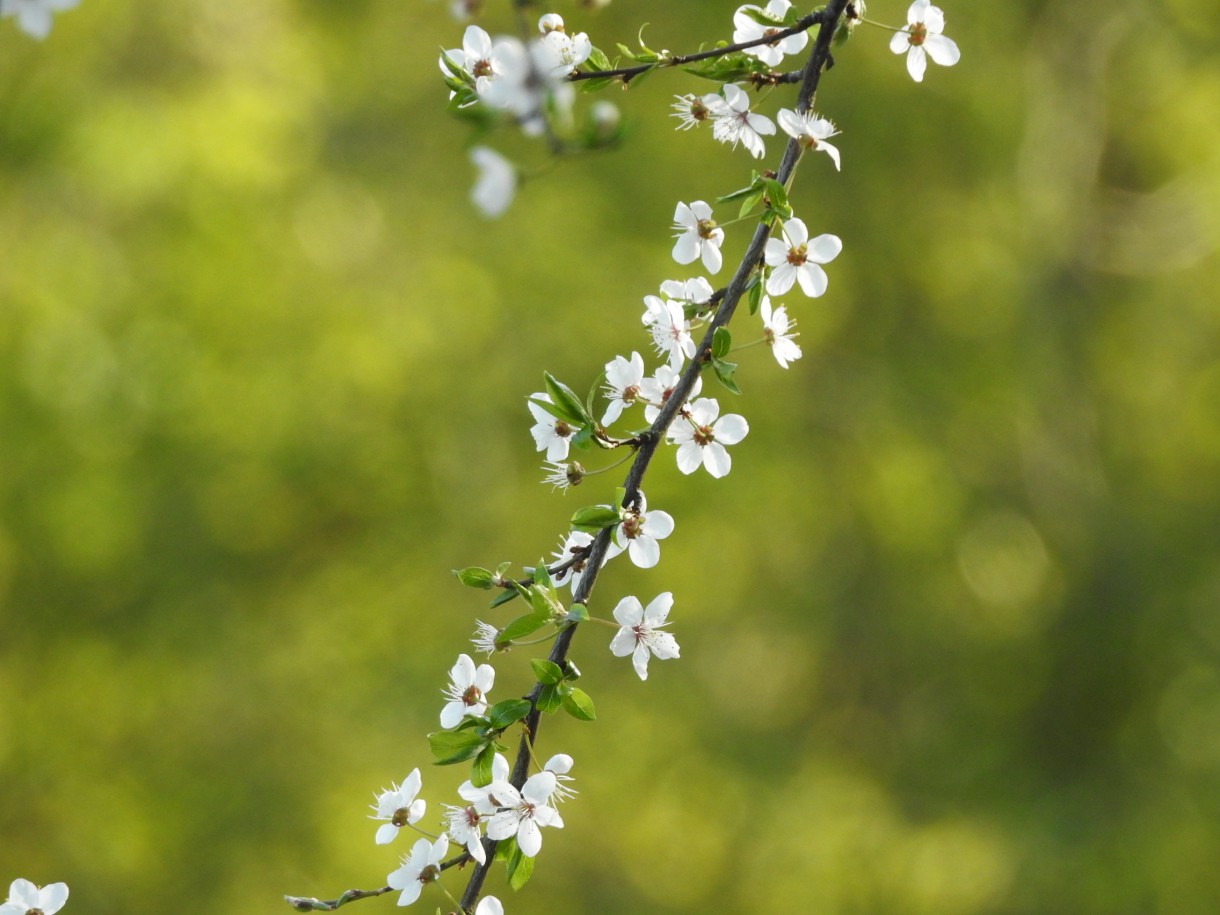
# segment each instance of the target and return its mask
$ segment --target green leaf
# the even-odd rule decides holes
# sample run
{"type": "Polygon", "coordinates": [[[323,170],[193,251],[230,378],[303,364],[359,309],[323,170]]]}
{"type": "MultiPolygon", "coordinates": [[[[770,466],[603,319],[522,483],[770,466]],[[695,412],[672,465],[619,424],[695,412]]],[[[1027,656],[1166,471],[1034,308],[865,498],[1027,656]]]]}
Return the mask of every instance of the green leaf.
{"type": "Polygon", "coordinates": [[[759,204],[763,198],[763,192],[760,190],[753,192],[748,196],[743,199],[739,212],[739,218],[743,218],[759,204]]]}
{"type": "Polygon", "coordinates": [[[576,687],[571,687],[570,691],[562,696],[562,705],[567,712],[579,720],[588,721],[593,721],[596,717],[594,705],[587,693],[576,687]]]}
{"type": "Polygon", "coordinates": [[[567,620],[575,622],[587,622],[590,618],[587,608],[584,604],[576,603],[571,606],[566,616],[567,620]]]}
{"type": "Polygon", "coordinates": [[[474,787],[483,787],[490,784],[492,780],[492,770],[496,749],[494,745],[489,743],[477,755],[472,766],[471,782],[474,787]]]}
{"type": "Polygon", "coordinates": [[[489,570],[478,567],[469,567],[459,570],[455,570],[454,573],[462,584],[466,586],[486,590],[492,589],[496,575],[489,570]]]}
{"type": "Polygon", "coordinates": [[[530,602],[535,612],[544,622],[557,618],[561,618],[566,614],[566,610],[560,602],[553,586],[549,588],[538,585],[532,585],[530,589],[530,602]]]}
{"type": "Polygon", "coordinates": [[[527,637],[547,625],[550,620],[550,614],[534,612],[518,617],[512,621],[500,632],[497,641],[503,643],[527,637]]]}
{"type": "Polygon", "coordinates": [[[495,608],[511,601],[519,596],[519,593],[514,589],[509,588],[490,601],[489,608],[495,608]]]}
{"type": "Polygon", "coordinates": [[[545,588],[553,590],[553,584],[544,559],[540,559],[531,571],[531,578],[535,584],[545,588]]]}
{"type": "Polygon", "coordinates": [[[716,359],[720,359],[727,355],[731,349],[732,343],[731,334],[727,327],[722,326],[716,328],[713,334],[711,353],[712,357],[716,359]]]}
{"type": "Polygon", "coordinates": [[[564,677],[565,681],[573,681],[577,680],[581,677],[581,673],[578,667],[570,659],[565,661],[565,672],[564,677]]]}
{"type": "Polygon", "coordinates": [[[711,362],[717,378],[726,389],[735,394],[741,394],[741,390],[733,378],[733,376],[737,368],[737,364],[714,358],[711,362]]]}
{"type": "Polygon", "coordinates": [[[561,682],[564,678],[563,670],[552,661],[544,659],[533,659],[530,663],[537,681],[545,685],[552,685],[561,682]]]}
{"type": "Polygon", "coordinates": [[[751,281],[748,297],[749,313],[752,315],[756,314],[760,306],[764,287],[761,274],[756,273],[751,281]]]}
{"type": "Polygon", "coordinates": [[[543,372],[547,391],[553,404],[558,411],[555,415],[564,420],[574,425],[580,426],[592,424],[592,420],[579,399],[570,388],[557,380],[549,373],[543,372]]]}
{"type": "Polygon", "coordinates": [[[488,710],[487,716],[493,727],[499,730],[507,727],[513,723],[526,717],[532,709],[532,705],[527,699],[507,699],[497,703],[488,710]]]}
{"type": "Polygon", "coordinates": [[[436,765],[447,765],[475,758],[487,745],[490,739],[470,730],[461,731],[439,731],[430,733],[427,737],[436,765]]]}
{"type": "Polygon", "coordinates": [[[601,71],[614,69],[606,54],[598,48],[592,47],[586,62],[591,69],[601,71]]]}
{"type": "Polygon", "coordinates": [[[513,890],[520,890],[528,881],[532,874],[534,866],[534,858],[524,855],[518,847],[508,862],[507,871],[508,883],[513,890]]]}
{"type": "Polygon", "coordinates": [[[536,703],[539,710],[545,713],[553,713],[562,705],[562,698],[560,694],[558,685],[544,685],[540,692],[536,703]]]}
{"type": "Polygon", "coordinates": [[[590,533],[595,533],[607,527],[613,526],[619,523],[621,519],[618,511],[604,505],[585,507],[574,513],[570,522],[573,529],[590,533]]]}
{"type": "Polygon", "coordinates": [[[785,211],[789,214],[786,218],[791,218],[791,209],[785,187],[775,178],[765,178],[763,182],[764,193],[772,209],[781,214],[785,211]]]}

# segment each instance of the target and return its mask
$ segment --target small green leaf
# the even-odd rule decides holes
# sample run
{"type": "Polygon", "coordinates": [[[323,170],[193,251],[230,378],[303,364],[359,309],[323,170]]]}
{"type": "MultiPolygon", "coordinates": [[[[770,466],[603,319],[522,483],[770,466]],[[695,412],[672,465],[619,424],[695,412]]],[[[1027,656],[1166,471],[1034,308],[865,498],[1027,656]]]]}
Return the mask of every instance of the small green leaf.
{"type": "Polygon", "coordinates": [[[545,626],[549,621],[549,614],[540,614],[536,612],[531,613],[518,617],[509,623],[500,633],[497,639],[499,643],[506,643],[529,636],[545,626]]]}
{"type": "Polygon", "coordinates": [[[462,584],[466,586],[486,590],[492,589],[496,575],[489,570],[478,567],[469,567],[459,570],[455,570],[454,573],[462,584]]]}
{"type": "Polygon", "coordinates": [[[786,210],[791,214],[791,208],[788,201],[787,193],[784,187],[776,178],[765,178],[763,182],[764,193],[769,202],[770,207],[778,212],[786,210]]]}
{"type": "Polygon", "coordinates": [[[492,771],[495,753],[495,746],[489,743],[477,755],[472,766],[471,782],[474,787],[483,787],[490,784],[492,780],[492,771]]]}
{"type": "Polygon", "coordinates": [[[526,717],[532,709],[531,703],[527,700],[518,698],[505,700],[497,703],[488,710],[487,715],[493,728],[500,729],[506,728],[513,723],[526,717]]]}
{"type": "Polygon", "coordinates": [[[436,765],[446,765],[472,759],[478,755],[489,742],[488,738],[469,730],[461,731],[439,731],[428,734],[428,740],[436,765]]]}
{"type": "Polygon", "coordinates": [[[763,198],[763,191],[755,191],[743,199],[739,212],[739,218],[743,218],[759,204],[763,198]]]}
{"type": "Polygon", "coordinates": [[[549,373],[543,372],[547,391],[556,410],[558,418],[565,420],[574,425],[580,426],[592,424],[592,419],[585,410],[584,406],[571,389],[556,379],[549,373]]]}
{"type": "Polygon", "coordinates": [[[598,48],[592,47],[588,56],[586,62],[592,70],[604,71],[614,69],[606,54],[598,48]]]}
{"type": "Polygon", "coordinates": [[[749,313],[752,315],[756,314],[760,306],[764,287],[761,274],[757,272],[752,279],[748,297],[749,313]]]}
{"type": "Polygon", "coordinates": [[[511,601],[519,596],[519,593],[514,589],[509,588],[490,601],[489,608],[495,608],[511,601]]]}
{"type": "Polygon", "coordinates": [[[730,352],[732,345],[732,341],[731,334],[727,327],[722,326],[716,328],[713,334],[711,353],[712,357],[716,359],[721,359],[730,352]]]}
{"type": "Polygon", "coordinates": [[[551,578],[544,559],[540,559],[531,571],[531,578],[536,585],[553,590],[553,586],[551,578]]]}
{"type": "Polygon", "coordinates": [[[563,670],[552,661],[544,659],[533,659],[530,663],[537,681],[545,685],[552,685],[561,682],[564,678],[563,670]]]}
{"type": "Polygon", "coordinates": [[[532,874],[534,866],[534,858],[524,855],[518,847],[515,852],[509,860],[507,868],[508,883],[513,890],[520,890],[528,881],[532,874]]]}
{"type": "Polygon", "coordinates": [[[564,679],[567,681],[573,681],[577,680],[581,677],[581,673],[577,666],[570,659],[565,662],[565,670],[564,679]]]}
{"type": "Polygon", "coordinates": [[[538,709],[545,713],[553,713],[562,705],[562,698],[559,691],[558,685],[544,685],[540,691],[536,704],[538,709]]]}
{"type": "Polygon", "coordinates": [[[596,716],[593,702],[586,692],[576,687],[572,687],[561,699],[564,709],[579,720],[588,721],[595,720],[596,716]]]}
{"type": "Polygon", "coordinates": [[[604,505],[585,507],[574,513],[570,522],[573,529],[590,533],[595,533],[607,527],[613,526],[619,523],[621,519],[618,511],[604,505]]]}
{"type": "Polygon", "coordinates": [[[718,359],[712,359],[712,365],[717,378],[726,389],[735,394],[740,394],[741,390],[735,381],[733,376],[737,368],[737,364],[718,359]]]}
{"type": "Polygon", "coordinates": [[[571,606],[566,616],[566,619],[575,622],[587,622],[590,618],[587,608],[584,604],[576,603],[571,606]]]}

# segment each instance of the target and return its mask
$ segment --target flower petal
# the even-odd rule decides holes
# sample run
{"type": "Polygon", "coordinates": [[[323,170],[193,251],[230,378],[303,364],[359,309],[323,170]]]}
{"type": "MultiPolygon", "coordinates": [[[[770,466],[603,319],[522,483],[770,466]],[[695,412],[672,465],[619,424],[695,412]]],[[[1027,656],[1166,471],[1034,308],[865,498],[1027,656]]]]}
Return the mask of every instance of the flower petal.
{"type": "Polygon", "coordinates": [[[748,423],[744,417],[738,414],[727,414],[716,423],[714,430],[715,440],[726,445],[732,445],[741,441],[749,432],[748,423]]]}
{"type": "Polygon", "coordinates": [[[927,53],[936,64],[943,66],[950,66],[956,64],[960,58],[960,52],[955,42],[945,36],[937,34],[929,34],[925,40],[924,47],[927,53]]]}
{"type": "Polygon", "coordinates": [[[710,474],[717,479],[724,477],[731,470],[731,456],[720,442],[713,441],[703,449],[703,463],[710,474]]]}
{"type": "Polygon", "coordinates": [[[810,297],[817,297],[824,294],[828,285],[828,279],[824,270],[817,263],[808,262],[797,270],[797,278],[803,291],[810,297]]]}

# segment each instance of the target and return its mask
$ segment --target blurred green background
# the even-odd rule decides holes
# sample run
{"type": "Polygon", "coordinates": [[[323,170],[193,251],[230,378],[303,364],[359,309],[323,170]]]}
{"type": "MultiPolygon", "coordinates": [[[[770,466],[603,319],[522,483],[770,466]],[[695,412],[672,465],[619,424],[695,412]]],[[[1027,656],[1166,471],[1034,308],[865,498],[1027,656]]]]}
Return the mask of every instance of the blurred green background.
{"type": "MultiPolygon", "coordinates": [[[[615,93],[631,133],[621,151],[567,162],[527,186],[505,218],[489,224],[468,205],[467,130],[446,116],[435,56],[462,36],[443,3],[411,0],[215,0],[158,4],[85,0],[39,44],[0,22],[0,880],[68,881],[71,913],[286,912],[281,893],[321,896],[380,884],[407,846],[375,848],[366,803],[420,765],[432,822],[465,773],[430,767],[424,733],[435,727],[447,671],[479,618],[506,621],[448,570],[549,553],[576,507],[609,499],[617,472],[564,495],[542,486],[524,403],[547,368],[583,389],[614,354],[644,349],[641,297],[684,271],[669,259],[673,204],[739,188],[755,162],[668,118],[671,95],[705,87],[676,72],[615,93]]],[[[846,242],[823,299],[787,296],[806,356],[784,373],[762,348],[741,353],[742,398],[706,389],[752,423],[727,480],[681,476],[663,454],[645,489],[678,523],[654,571],[612,563],[591,608],[606,615],[620,596],[673,590],[681,662],[655,663],[645,685],[606,650],[610,630],[581,632],[574,648],[600,721],[549,720],[541,751],[572,753],[580,794],[546,838],[533,883],[515,897],[493,878],[511,913],[1214,913],[1220,910],[1220,585],[1220,25],[1192,2],[945,3],[962,62],[913,84],[880,30],[861,30],[825,82],[818,108],[842,127],[843,174],[819,156],[801,166],[796,213],[846,242]]],[[[651,46],[684,50],[730,34],[734,2],[616,3],[600,13],[554,7],[601,46],[632,42],[642,21],[651,46]]],[[[526,650],[498,659],[497,697],[526,689],[526,650]]],[[[869,16],[901,24],[907,4],[873,0],[869,16]]],[[[545,166],[534,145],[505,136],[498,148],[545,166]]],[[[489,2],[488,28],[509,30],[508,3],[489,2]]],[[[748,235],[736,225],[724,247],[730,262],[748,235]]],[[[358,904],[390,912],[390,897],[358,904]]]]}

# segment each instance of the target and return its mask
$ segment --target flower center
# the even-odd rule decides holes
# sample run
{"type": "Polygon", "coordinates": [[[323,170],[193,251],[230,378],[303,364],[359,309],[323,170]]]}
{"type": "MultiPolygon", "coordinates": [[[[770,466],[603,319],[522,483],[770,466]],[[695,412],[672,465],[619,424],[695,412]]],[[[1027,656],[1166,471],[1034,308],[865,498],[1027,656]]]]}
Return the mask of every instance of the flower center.
{"type": "Polygon", "coordinates": [[[491,76],[493,73],[491,62],[486,59],[481,59],[473,66],[472,73],[475,77],[484,76],[491,76]]]}
{"type": "Polygon", "coordinates": [[[419,878],[419,882],[426,885],[439,879],[441,872],[439,867],[434,864],[428,864],[420,873],[419,878]]]}
{"type": "Polygon", "coordinates": [[[624,403],[629,404],[633,403],[639,394],[639,385],[630,385],[624,388],[621,398],[624,403]]]}
{"type": "Polygon", "coordinates": [[[463,692],[461,699],[466,706],[473,706],[479,704],[482,700],[482,695],[481,691],[477,686],[471,685],[463,692]]]}
{"type": "Polygon", "coordinates": [[[644,520],[638,513],[632,513],[623,521],[622,526],[624,535],[630,539],[635,539],[641,534],[644,520]]]}
{"type": "Polygon", "coordinates": [[[689,113],[692,120],[700,122],[704,121],[709,117],[710,112],[706,105],[699,99],[695,99],[690,104],[689,113]]]}
{"type": "Polygon", "coordinates": [[[798,267],[804,265],[807,259],[807,245],[801,245],[797,248],[790,248],[787,257],[787,262],[792,265],[798,267]]]}
{"type": "Polygon", "coordinates": [[[708,446],[714,439],[714,434],[710,426],[698,426],[693,435],[693,439],[699,446],[708,446]]]}
{"type": "Polygon", "coordinates": [[[409,819],[409,808],[399,808],[394,813],[390,822],[395,826],[400,828],[408,825],[409,819]]]}
{"type": "Polygon", "coordinates": [[[473,828],[480,822],[480,816],[473,806],[467,806],[463,811],[467,825],[473,828]]]}
{"type": "Polygon", "coordinates": [[[571,435],[573,430],[569,424],[562,420],[556,420],[554,427],[554,432],[558,437],[565,438],[571,435]]]}
{"type": "Polygon", "coordinates": [[[913,46],[919,46],[923,44],[928,34],[927,26],[921,22],[910,25],[909,43],[913,46]]]}
{"type": "Polygon", "coordinates": [[[710,219],[699,219],[697,225],[697,234],[704,239],[710,239],[717,225],[715,221],[710,219]]]}

